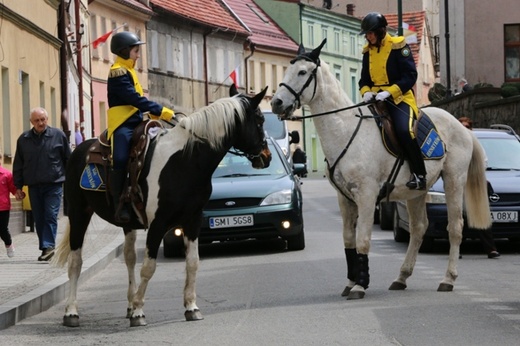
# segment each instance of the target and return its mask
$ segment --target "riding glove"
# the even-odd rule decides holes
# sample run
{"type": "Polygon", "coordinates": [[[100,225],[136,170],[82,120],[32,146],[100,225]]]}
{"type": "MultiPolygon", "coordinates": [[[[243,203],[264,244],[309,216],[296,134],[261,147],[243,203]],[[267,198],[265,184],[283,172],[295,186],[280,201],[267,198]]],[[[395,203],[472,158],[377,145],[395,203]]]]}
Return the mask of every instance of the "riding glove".
{"type": "Polygon", "coordinates": [[[174,111],[166,107],[163,107],[162,110],[160,117],[160,119],[167,120],[165,121],[170,121],[174,115],[174,111]]]}
{"type": "Polygon", "coordinates": [[[376,94],[372,92],[365,92],[363,95],[363,100],[366,104],[367,103],[373,100],[373,99],[376,94]]]}
{"type": "Polygon", "coordinates": [[[377,94],[375,97],[377,101],[383,101],[388,98],[388,97],[392,95],[387,91],[383,91],[378,93],[377,94]]]}

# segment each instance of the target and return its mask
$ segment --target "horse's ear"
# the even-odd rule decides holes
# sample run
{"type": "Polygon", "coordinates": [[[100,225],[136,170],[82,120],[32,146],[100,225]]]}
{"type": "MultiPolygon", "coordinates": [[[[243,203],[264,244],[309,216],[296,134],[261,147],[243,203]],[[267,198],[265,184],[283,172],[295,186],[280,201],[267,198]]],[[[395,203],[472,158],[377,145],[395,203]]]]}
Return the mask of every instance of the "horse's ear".
{"type": "Polygon", "coordinates": [[[317,61],[319,57],[321,50],[326,43],[327,39],[325,38],[320,45],[313,50],[309,55],[309,56],[313,61],[317,61]]]}
{"type": "Polygon", "coordinates": [[[251,100],[251,104],[252,108],[257,108],[260,103],[263,99],[265,95],[268,88],[268,86],[266,86],[261,92],[254,96],[251,100]]]}
{"type": "Polygon", "coordinates": [[[232,97],[238,94],[239,94],[239,93],[234,83],[233,83],[230,88],[229,93],[230,97],[232,97]]]}
{"type": "Polygon", "coordinates": [[[298,49],[297,56],[299,56],[305,54],[305,49],[302,43],[301,42],[298,49]]]}

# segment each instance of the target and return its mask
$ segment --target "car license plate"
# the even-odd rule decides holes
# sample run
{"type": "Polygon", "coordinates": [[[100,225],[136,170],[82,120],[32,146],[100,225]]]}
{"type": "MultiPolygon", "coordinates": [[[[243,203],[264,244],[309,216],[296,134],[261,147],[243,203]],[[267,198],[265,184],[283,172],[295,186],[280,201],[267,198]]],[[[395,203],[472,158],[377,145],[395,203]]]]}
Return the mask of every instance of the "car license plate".
{"type": "Polygon", "coordinates": [[[211,229],[223,228],[234,227],[241,227],[254,225],[253,214],[247,215],[234,216],[218,217],[209,217],[209,225],[211,229]]]}
{"type": "Polygon", "coordinates": [[[492,211],[491,213],[492,221],[495,223],[505,223],[518,222],[518,212],[516,211],[492,211]]]}

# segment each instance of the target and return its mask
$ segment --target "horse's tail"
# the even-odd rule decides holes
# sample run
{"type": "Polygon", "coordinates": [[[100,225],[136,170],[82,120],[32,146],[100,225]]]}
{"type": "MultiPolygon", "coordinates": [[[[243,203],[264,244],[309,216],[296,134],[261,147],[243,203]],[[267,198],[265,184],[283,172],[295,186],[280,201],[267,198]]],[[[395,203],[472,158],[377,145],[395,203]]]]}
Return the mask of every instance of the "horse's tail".
{"type": "Polygon", "coordinates": [[[468,171],[468,176],[465,193],[465,201],[468,226],[472,228],[481,229],[486,229],[490,227],[492,222],[490,212],[487,188],[487,182],[485,174],[486,166],[486,158],[484,150],[474,135],[472,135],[473,145],[472,155],[468,171]]]}
{"type": "Polygon", "coordinates": [[[68,221],[66,228],[60,241],[55,251],[53,258],[51,260],[51,264],[57,267],[63,267],[67,262],[69,255],[71,251],[70,244],[70,224],[68,221]]]}

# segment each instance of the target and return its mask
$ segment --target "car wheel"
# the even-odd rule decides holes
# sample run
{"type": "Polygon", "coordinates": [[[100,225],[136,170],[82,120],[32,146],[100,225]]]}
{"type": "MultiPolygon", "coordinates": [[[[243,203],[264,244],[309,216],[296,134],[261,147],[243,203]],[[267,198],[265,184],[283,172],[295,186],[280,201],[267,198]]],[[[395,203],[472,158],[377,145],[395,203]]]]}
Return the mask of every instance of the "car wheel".
{"type": "Polygon", "coordinates": [[[290,251],[294,251],[303,250],[305,247],[305,237],[303,228],[303,226],[301,231],[298,235],[287,237],[285,238],[287,242],[287,249],[290,251]]]}
{"type": "Polygon", "coordinates": [[[394,214],[395,204],[394,202],[381,202],[379,208],[379,214],[380,228],[383,230],[392,230],[393,224],[393,218],[394,214]]]}
{"type": "Polygon", "coordinates": [[[397,208],[394,208],[393,224],[393,228],[394,240],[397,242],[408,242],[409,240],[409,233],[405,230],[399,226],[399,217],[398,213],[397,208]]]}
{"type": "Polygon", "coordinates": [[[164,257],[169,258],[183,258],[185,255],[184,242],[183,237],[177,236],[173,233],[173,230],[169,230],[163,238],[163,251],[164,257]]]}

